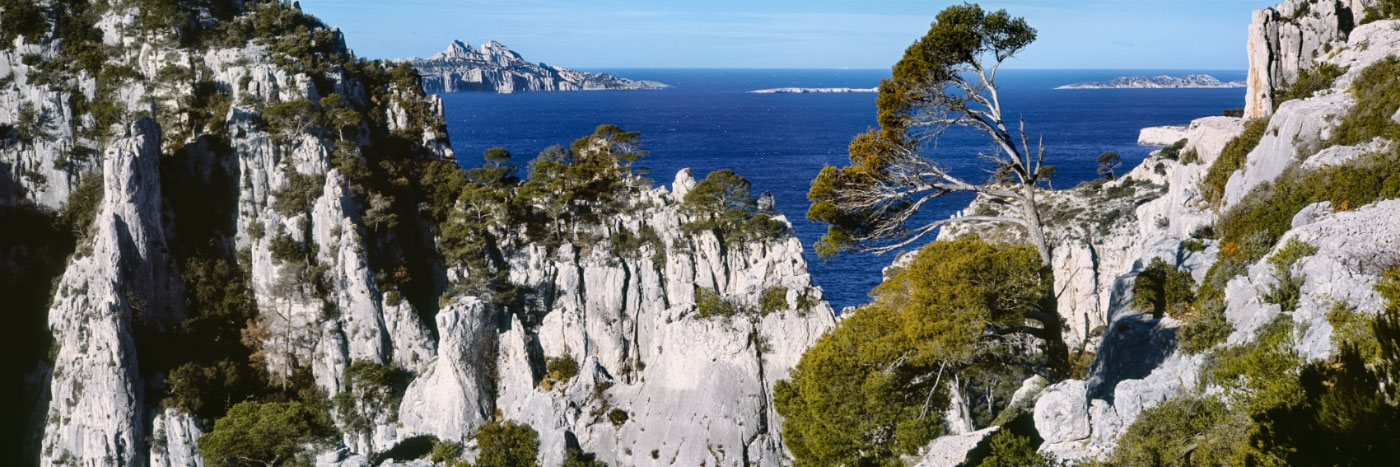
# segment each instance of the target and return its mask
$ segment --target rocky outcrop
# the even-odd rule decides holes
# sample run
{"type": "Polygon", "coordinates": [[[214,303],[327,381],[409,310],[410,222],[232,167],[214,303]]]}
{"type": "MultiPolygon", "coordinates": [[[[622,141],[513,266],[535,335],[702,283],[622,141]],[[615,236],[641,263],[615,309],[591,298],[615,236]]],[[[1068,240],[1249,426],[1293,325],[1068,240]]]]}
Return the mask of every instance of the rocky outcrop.
{"type": "Polygon", "coordinates": [[[1287,0],[1276,7],[1255,11],[1248,32],[1247,55],[1249,60],[1245,118],[1267,117],[1272,114],[1275,106],[1274,97],[1276,92],[1287,87],[1295,81],[1300,71],[1310,69],[1318,62],[1330,57],[1334,50],[1344,45],[1349,35],[1368,10],[1376,8],[1375,0],[1287,0]]]}
{"type": "Polygon", "coordinates": [[[1058,86],[1054,89],[1061,90],[1116,89],[1216,89],[1245,87],[1245,81],[1222,81],[1210,75],[1204,74],[1190,74],[1185,76],[1175,77],[1166,75],[1150,76],[1128,76],[1118,77],[1108,81],[1075,83],[1058,86]]]}
{"type": "Polygon", "coordinates": [[[528,62],[499,42],[490,41],[476,50],[461,41],[453,41],[449,48],[427,59],[410,59],[405,61],[417,69],[422,78],[421,82],[424,90],[431,93],[442,93],[476,91],[507,93],[531,91],[622,90],[659,89],[667,86],[656,81],[633,80],[604,73],[582,72],[561,67],[528,62]]]}

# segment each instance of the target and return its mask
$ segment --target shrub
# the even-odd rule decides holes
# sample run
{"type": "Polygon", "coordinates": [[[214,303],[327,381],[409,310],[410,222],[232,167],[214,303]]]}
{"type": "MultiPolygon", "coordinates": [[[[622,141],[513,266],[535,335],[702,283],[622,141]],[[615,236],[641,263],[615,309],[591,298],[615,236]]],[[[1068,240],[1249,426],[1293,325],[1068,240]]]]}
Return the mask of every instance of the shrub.
{"type": "Polygon", "coordinates": [[[536,431],[528,425],[507,421],[491,421],[481,427],[475,436],[480,452],[475,465],[479,467],[538,467],[538,436],[536,431]]]}
{"type": "Polygon", "coordinates": [[[75,239],[80,243],[87,238],[92,229],[92,225],[104,196],[103,175],[99,172],[94,172],[82,177],[61,210],[59,216],[59,221],[71,231],[75,239]]]}
{"type": "Polygon", "coordinates": [[[712,318],[730,318],[739,314],[743,311],[741,306],[730,302],[724,299],[717,290],[708,288],[696,287],[695,292],[695,299],[696,309],[698,317],[703,319],[712,318]]]}
{"type": "Polygon", "coordinates": [[[809,312],[817,306],[818,301],[810,288],[804,288],[798,295],[796,302],[796,309],[801,315],[809,312]]]}
{"type": "Polygon", "coordinates": [[[1110,458],[1110,465],[1145,466],[1230,465],[1234,452],[1246,441],[1247,421],[1230,411],[1226,404],[1215,397],[1201,398],[1188,397],[1168,401],[1160,405],[1142,411],[1120,439],[1116,449],[1110,458]]]}
{"type": "Polygon", "coordinates": [[[438,465],[445,465],[452,466],[459,462],[463,451],[462,445],[456,442],[439,440],[435,440],[429,452],[429,460],[438,465]]]}
{"type": "Polygon", "coordinates": [[[1330,63],[1321,62],[1310,69],[1300,70],[1296,80],[1289,87],[1275,94],[1273,106],[1275,110],[1285,101],[1297,99],[1305,99],[1311,97],[1320,91],[1330,89],[1337,78],[1346,72],[1346,69],[1330,63]]]}
{"type": "Polygon", "coordinates": [[[1179,161],[1183,164],[1194,164],[1199,162],[1199,156],[1198,151],[1194,148],[1193,148],[1181,154],[1179,161]]]}
{"type": "Polygon", "coordinates": [[[279,233],[270,240],[269,244],[269,248],[272,259],[284,263],[296,263],[304,261],[306,258],[302,243],[294,239],[287,234],[279,233]]]}
{"type": "Polygon", "coordinates": [[[575,359],[569,354],[565,353],[564,355],[547,359],[546,366],[545,389],[548,390],[555,383],[561,383],[566,382],[578,375],[580,370],[579,365],[575,359]]]}
{"type": "Polygon", "coordinates": [[[619,428],[627,422],[629,418],[629,413],[621,409],[614,409],[609,412],[608,417],[609,421],[616,427],[619,428]]]}
{"type": "Polygon", "coordinates": [[[990,452],[982,461],[981,467],[1049,467],[1057,464],[1051,461],[1051,459],[1037,452],[1029,437],[1017,435],[1007,429],[1002,429],[992,436],[990,440],[990,452]]]}
{"type": "Polygon", "coordinates": [[[1158,316],[1169,312],[1175,317],[1182,318],[1189,316],[1195,297],[1195,282],[1189,274],[1169,265],[1160,258],[1156,258],[1136,277],[1133,287],[1133,299],[1134,307],[1143,312],[1150,312],[1158,316]]]}
{"type": "Polygon", "coordinates": [[[285,187],[273,193],[274,199],[272,206],[275,212],[285,217],[290,217],[310,211],[316,200],[322,193],[325,180],[322,176],[301,173],[291,170],[287,178],[287,183],[285,187]]]}
{"type": "Polygon", "coordinates": [[[788,303],[786,298],[788,291],[787,287],[777,286],[765,288],[760,297],[760,315],[766,315],[788,309],[788,303]]]}
{"type": "Polygon", "coordinates": [[[1244,116],[1244,108],[1228,108],[1221,111],[1222,116],[1239,118],[1244,116]]]}
{"type": "Polygon", "coordinates": [[[333,400],[337,412],[345,426],[353,431],[365,432],[371,428],[372,422],[362,412],[362,404],[372,411],[387,410],[390,422],[396,419],[397,408],[412,378],[412,374],[403,369],[369,360],[354,360],[343,372],[345,390],[335,396],[333,400]]]}
{"type": "Polygon", "coordinates": [[[1295,403],[1301,393],[1297,376],[1303,360],[1293,348],[1293,321],[1288,315],[1280,314],[1259,330],[1255,339],[1247,344],[1221,349],[1203,369],[1206,382],[1221,386],[1225,390],[1224,394],[1235,404],[1243,404],[1243,408],[1252,413],[1261,412],[1270,408],[1295,403]]]}
{"type": "Polygon", "coordinates": [[[213,430],[199,438],[198,447],[206,465],[274,465],[299,460],[309,464],[310,448],[327,445],[338,435],[334,425],[324,410],[297,402],[260,402],[248,401],[235,404],[224,417],[217,420],[213,430]]]}
{"type": "Polygon", "coordinates": [[[1356,102],[1337,128],[1328,142],[1332,144],[1351,145],[1365,143],[1376,137],[1384,137],[1393,141],[1400,140],[1400,125],[1390,119],[1400,107],[1400,58],[1391,56],[1374,64],[1363,70],[1353,82],[1350,91],[1356,102]]]}
{"type": "Polygon", "coordinates": [[[1188,323],[1177,329],[1178,348],[1189,354],[1197,354],[1205,351],[1225,341],[1233,331],[1233,326],[1224,316],[1224,303],[1213,303],[1208,306],[1203,307],[1200,312],[1195,314],[1188,323]]]}
{"type": "Polygon", "coordinates": [[[1277,280],[1263,296],[1264,301],[1280,305],[1283,311],[1294,311],[1297,307],[1301,287],[1305,278],[1292,274],[1292,267],[1301,258],[1315,254],[1318,251],[1316,247],[1300,241],[1295,238],[1291,240],[1277,253],[1267,260],[1273,266],[1277,280]]]}
{"type": "Polygon", "coordinates": [[[692,218],[681,228],[689,233],[707,230],[713,231],[724,240],[731,242],[768,240],[776,238],[787,232],[787,226],[767,213],[760,212],[757,200],[749,193],[751,183],[728,168],[710,173],[685,195],[682,208],[692,218]]]}
{"type": "Polygon", "coordinates": [[[1248,154],[1257,146],[1269,123],[1268,119],[1256,119],[1248,122],[1242,134],[1227,142],[1221,153],[1208,170],[1201,187],[1203,197],[1213,206],[1219,204],[1224,194],[1224,190],[1230,176],[1244,164],[1248,154]]]}
{"type": "MultiPolygon", "coordinates": [[[[1188,141],[1187,139],[1181,139],[1159,150],[1159,156],[1166,159],[1173,160],[1178,160],[1180,156],[1180,152],[1184,148],[1188,141]]],[[[1100,156],[1101,159],[1104,156],[1100,156]]]]}
{"type": "Polygon", "coordinates": [[[1198,239],[1193,238],[1182,242],[1181,247],[1186,251],[1195,253],[1203,251],[1206,249],[1205,243],[1198,239]]]}

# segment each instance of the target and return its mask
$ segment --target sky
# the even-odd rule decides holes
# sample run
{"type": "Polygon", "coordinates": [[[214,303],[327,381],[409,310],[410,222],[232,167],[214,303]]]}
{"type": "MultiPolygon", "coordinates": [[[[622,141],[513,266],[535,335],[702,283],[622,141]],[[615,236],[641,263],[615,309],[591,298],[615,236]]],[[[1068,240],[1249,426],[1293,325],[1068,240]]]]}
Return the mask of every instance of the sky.
{"type": "MultiPolygon", "coordinates": [[[[925,33],[939,10],[961,1],[921,0],[336,0],[300,0],[302,9],[343,30],[348,44],[362,58],[426,57],[446,48],[453,38],[478,46],[488,40],[500,41],[530,61],[576,68],[888,68],[898,61],[907,46],[925,33]]],[[[1247,67],[1246,34],[1252,11],[1278,4],[1278,0],[1016,0],[978,2],[986,10],[1004,9],[1027,20],[1038,32],[1038,40],[1004,66],[1010,68],[1241,70],[1247,67]]]]}

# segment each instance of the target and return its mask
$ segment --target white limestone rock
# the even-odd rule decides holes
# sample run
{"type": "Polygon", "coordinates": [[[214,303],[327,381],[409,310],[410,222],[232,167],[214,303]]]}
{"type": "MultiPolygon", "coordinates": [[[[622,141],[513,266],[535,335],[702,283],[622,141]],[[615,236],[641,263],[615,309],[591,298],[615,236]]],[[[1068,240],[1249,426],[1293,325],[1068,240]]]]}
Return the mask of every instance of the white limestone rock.
{"type": "Polygon", "coordinates": [[[199,437],[203,435],[203,431],[195,417],[172,408],[167,408],[155,417],[152,427],[152,437],[149,460],[152,467],[203,467],[203,459],[198,452],[197,445],[199,437]]]}
{"type": "Polygon", "coordinates": [[[443,308],[436,317],[440,336],[438,354],[426,371],[412,381],[406,391],[398,411],[403,433],[430,434],[444,440],[460,440],[474,434],[475,430],[491,418],[495,408],[490,396],[492,385],[489,364],[495,351],[494,315],[489,305],[473,298],[463,298],[443,308]]]}
{"type": "Polygon", "coordinates": [[[1166,146],[1174,143],[1187,137],[1187,126],[1174,125],[1176,126],[1167,126],[1149,127],[1141,129],[1138,138],[1138,144],[1145,145],[1155,145],[1166,146]]]}
{"type": "Polygon", "coordinates": [[[953,467],[964,465],[970,452],[999,430],[1001,426],[994,426],[975,431],[961,434],[938,437],[923,449],[924,454],[919,457],[913,464],[917,467],[953,467]]]}

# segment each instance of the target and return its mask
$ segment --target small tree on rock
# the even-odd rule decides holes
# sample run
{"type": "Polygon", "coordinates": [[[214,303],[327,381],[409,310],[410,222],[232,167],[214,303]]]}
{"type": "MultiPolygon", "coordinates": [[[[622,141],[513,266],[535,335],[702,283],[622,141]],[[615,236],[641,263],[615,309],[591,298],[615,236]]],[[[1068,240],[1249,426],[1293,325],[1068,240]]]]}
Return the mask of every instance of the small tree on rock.
{"type": "Polygon", "coordinates": [[[1116,178],[1115,170],[1122,165],[1122,160],[1120,155],[1114,151],[1105,152],[1098,156],[1096,160],[1098,165],[1097,169],[1097,173],[1110,179],[1116,178]]]}
{"type": "Polygon", "coordinates": [[[326,411],[295,402],[280,402],[264,403],[248,401],[234,405],[224,417],[216,421],[212,431],[200,437],[198,445],[205,464],[211,466],[276,466],[287,465],[308,454],[308,448],[331,442],[338,434],[326,411]]]}

